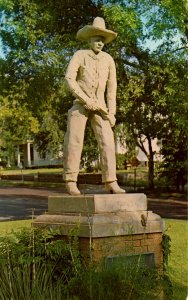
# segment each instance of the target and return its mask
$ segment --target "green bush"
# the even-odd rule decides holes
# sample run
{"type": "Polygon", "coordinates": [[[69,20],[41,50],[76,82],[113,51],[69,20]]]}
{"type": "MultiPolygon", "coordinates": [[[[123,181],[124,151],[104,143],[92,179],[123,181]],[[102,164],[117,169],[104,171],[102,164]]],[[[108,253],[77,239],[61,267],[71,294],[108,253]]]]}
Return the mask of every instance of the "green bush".
{"type": "Polygon", "coordinates": [[[109,265],[103,264],[96,267],[92,266],[84,267],[81,263],[78,247],[77,233],[77,229],[70,234],[66,241],[60,239],[59,232],[45,229],[25,228],[20,231],[0,240],[0,266],[1,270],[0,275],[0,300],[5,300],[9,299],[14,300],[61,300],[67,299],[78,300],[100,300],[124,299],[131,300],[160,299],[161,291],[165,290],[169,291],[168,286],[168,280],[156,270],[138,265],[126,265],[121,262],[109,265]]]}
{"type": "Polygon", "coordinates": [[[60,295],[66,294],[66,287],[72,277],[76,276],[80,267],[77,247],[76,236],[69,236],[68,243],[58,238],[58,232],[45,229],[33,228],[25,228],[20,231],[15,233],[9,237],[2,237],[0,241],[0,266],[1,270],[0,275],[0,284],[1,288],[0,293],[0,299],[11,299],[15,300],[36,299],[63,299],[60,295]],[[50,294],[52,297],[48,298],[50,294]]]}
{"type": "Polygon", "coordinates": [[[71,298],[76,294],[80,300],[87,300],[89,299],[96,300],[100,299],[105,300],[113,300],[115,299],[120,300],[124,299],[129,300],[143,300],[147,299],[154,300],[159,300],[161,296],[162,291],[168,289],[168,282],[163,281],[163,276],[160,276],[156,269],[144,268],[140,266],[129,266],[121,264],[116,264],[109,267],[104,266],[99,270],[94,269],[96,268],[91,268],[74,279],[69,286],[71,298]]]}
{"type": "Polygon", "coordinates": [[[117,170],[121,170],[126,169],[126,158],[125,154],[116,153],[116,166],[117,170]]]}

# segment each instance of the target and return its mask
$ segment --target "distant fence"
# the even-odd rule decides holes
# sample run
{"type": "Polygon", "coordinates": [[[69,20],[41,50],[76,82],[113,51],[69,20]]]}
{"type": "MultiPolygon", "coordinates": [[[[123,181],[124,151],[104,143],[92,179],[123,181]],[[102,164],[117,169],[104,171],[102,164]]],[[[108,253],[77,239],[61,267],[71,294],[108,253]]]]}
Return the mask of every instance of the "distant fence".
{"type": "MultiPolygon", "coordinates": [[[[30,181],[41,182],[60,183],[64,183],[63,174],[59,173],[58,174],[54,173],[38,173],[30,175],[31,174],[25,174],[21,173],[23,174],[8,175],[2,174],[0,177],[1,180],[20,181],[30,181]]],[[[98,173],[86,173],[82,174],[78,174],[78,183],[83,184],[93,184],[98,185],[102,184],[102,175],[98,173]]],[[[147,180],[147,173],[140,173],[140,172],[136,174],[136,178],[134,173],[127,173],[121,172],[123,173],[117,173],[117,177],[119,184],[126,184],[130,179],[133,180],[137,180],[139,179],[143,180],[147,180]]]]}

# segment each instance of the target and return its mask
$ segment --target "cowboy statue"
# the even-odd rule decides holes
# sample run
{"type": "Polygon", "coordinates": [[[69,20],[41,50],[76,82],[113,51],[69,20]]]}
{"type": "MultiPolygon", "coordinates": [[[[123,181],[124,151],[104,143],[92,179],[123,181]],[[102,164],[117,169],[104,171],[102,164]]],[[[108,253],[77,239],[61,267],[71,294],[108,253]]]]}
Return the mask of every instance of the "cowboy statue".
{"type": "Polygon", "coordinates": [[[102,51],[104,44],[110,43],[118,35],[114,32],[106,29],[104,19],[96,16],[92,25],[86,25],[77,32],[77,38],[81,40],[89,42],[90,50],[78,50],[73,56],[67,68],[65,79],[72,93],[75,97],[74,103],[72,107],[68,112],[67,130],[64,141],[64,177],[68,193],[72,195],[79,195],[80,192],[77,186],[77,181],[83,144],[85,128],[87,120],[89,120],[99,147],[101,162],[102,182],[105,183],[106,190],[111,193],[120,194],[126,192],[117,185],[116,169],[115,146],[112,128],[115,124],[116,102],[116,90],[117,86],[115,65],[114,61],[110,55],[102,51]]]}

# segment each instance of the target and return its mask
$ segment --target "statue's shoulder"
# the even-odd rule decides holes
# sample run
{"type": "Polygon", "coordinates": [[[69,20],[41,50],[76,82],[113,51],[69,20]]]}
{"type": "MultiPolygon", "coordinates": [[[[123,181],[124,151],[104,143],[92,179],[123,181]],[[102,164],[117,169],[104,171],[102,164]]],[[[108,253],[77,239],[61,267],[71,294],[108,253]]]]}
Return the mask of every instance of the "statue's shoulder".
{"type": "Polygon", "coordinates": [[[103,51],[101,51],[101,55],[102,54],[104,58],[111,60],[113,60],[112,56],[108,53],[103,51]]]}
{"type": "Polygon", "coordinates": [[[84,56],[88,54],[89,51],[84,49],[82,50],[77,50],[74,55],[80,56],[84,56]]]}

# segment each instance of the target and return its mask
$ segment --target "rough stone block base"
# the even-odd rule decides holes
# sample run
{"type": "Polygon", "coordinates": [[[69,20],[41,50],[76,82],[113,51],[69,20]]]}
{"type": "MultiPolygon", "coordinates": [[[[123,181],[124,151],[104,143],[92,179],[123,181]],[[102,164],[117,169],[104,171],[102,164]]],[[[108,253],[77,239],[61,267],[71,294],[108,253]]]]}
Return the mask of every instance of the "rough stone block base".
{"type": "Polygon", "coordinates": [[[162,268],[163,262],[162,239],[162,233],[148,233],[144,234],[128,235],[122,236],[118,236],[99,238],[91,238],[93,239],[86,238],[82,238],[84,237],[79,238],[79,245],[80,253],[85,263],[88,264],[92,261],[94,263],[100,263],[105,259],[109,257],[132,255],[138,255],[143,254],[145,255],[150,254],[154,254],[154,265],[158,268],[162,268]]]}
{"type": "Polygon", "coordinates": [[[34,226],[46,226],[52,228],[59,228],[61,233],[62,239],[69,235],[69,231],[77,227],[80,253],[86,264],[93,262],[99,263],[110,257],[133,255],[131,256],[143,254],[144,256],[152,254],[154,258],[154,265],[161,268],[163,261],[162,243],[163,221],[159,216],[147,210],[147,200],[145,194],[134,194],[108,195],[104,195],[58,196],[49,197],[48,202],[48,214],[39,216],[33,223],[34,226]]]}

